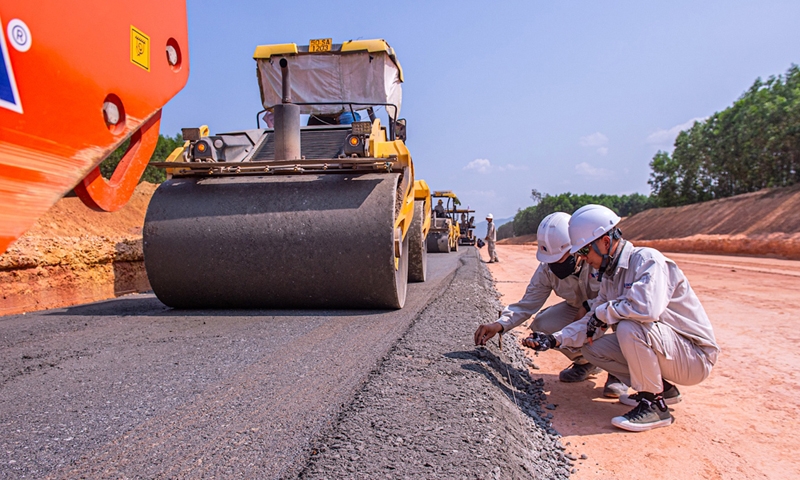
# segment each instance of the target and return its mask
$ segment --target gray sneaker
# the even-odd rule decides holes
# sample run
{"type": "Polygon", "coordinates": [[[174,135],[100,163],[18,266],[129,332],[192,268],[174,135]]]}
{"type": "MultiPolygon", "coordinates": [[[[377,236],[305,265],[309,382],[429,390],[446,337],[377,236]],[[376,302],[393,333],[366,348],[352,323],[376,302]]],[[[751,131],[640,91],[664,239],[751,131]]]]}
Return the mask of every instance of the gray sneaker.
{"type": "MultiPolygon", "coordinates": [[[[670,384],[666,390],[662,394],[666,405],[673,405],[682,402],[682,397],[678,389],[675,385],[670,384]]],[[[634,406],[638,405],[641,399],[640,395],[637,393],[630,395],[625,394],[619,396],[619,402],[628,406],[634,406]]]]}
{"type": "Polygon", "coordinates": [[[585,380],[601,371],[601,369],[589,363],[580,364],[573,363],[571,366],[561,371],[559,375],[559,378],[561,382],[571,383],[580,382],[585,380]]]}
{"type": "Polygon", "coordinates": [[[615,426],[622,429],[635,432],[647,431],[652,429],[671,425],[675,421],[662,399],[653,403],[643,397],[636,407],[625,415],[612,418],[611,423],[615,426]]]}
{"type": "Polygon", "coordinates": [[[611,398],[619,398],[624,395],[628,396],[627,395],[628,390],[628,386],[622,382],[616,377],[609,373],[603,389],[603,393],[604,397],[611,398]]]}

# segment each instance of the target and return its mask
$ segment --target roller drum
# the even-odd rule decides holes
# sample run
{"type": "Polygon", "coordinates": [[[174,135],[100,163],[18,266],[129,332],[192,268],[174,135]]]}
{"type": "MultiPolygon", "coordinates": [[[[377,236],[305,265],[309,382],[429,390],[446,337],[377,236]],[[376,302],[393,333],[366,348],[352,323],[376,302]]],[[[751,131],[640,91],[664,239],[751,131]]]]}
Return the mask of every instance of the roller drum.
{"type": "Polygon", "coordinates": [[[183,308],[400,308],[404,304],[408,269],[408,238],[404,243],[399,268],[395,268],[394,237],[395,206],[399,174],[332,174],[202,178],[176,178],[163,183],[153,195],[147,212],[143,231],[144,257],[148,278],[157,297],[169,307],[183,308]]]}

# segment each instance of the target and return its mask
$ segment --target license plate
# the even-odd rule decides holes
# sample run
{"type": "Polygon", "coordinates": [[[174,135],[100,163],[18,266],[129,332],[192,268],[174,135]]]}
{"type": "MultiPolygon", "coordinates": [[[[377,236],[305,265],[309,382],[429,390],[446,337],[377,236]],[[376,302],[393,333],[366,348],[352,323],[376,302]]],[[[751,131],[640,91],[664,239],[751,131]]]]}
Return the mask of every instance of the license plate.
{"type": "Polygon", "coordinates": [[[332,41],[331,37],[326,39],[316,39],[310,40],[309,45],[309,52],[312,53],[323,52],[327,52],[331,51],[332,41]]]}

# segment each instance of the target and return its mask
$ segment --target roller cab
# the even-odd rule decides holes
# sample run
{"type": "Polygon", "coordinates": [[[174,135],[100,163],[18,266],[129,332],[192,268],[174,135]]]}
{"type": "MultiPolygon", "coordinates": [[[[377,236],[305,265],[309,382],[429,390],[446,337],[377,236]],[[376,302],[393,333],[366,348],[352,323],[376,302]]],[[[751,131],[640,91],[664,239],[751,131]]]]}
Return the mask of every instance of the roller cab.
{"type": "Polygon", "coordinates": [[[164,304],[179,308],[402,308],[408,281],[425,281],[426,232],[429,227],[430,193],[424,181],[415,180],[412,160],[405,143],[405,120],[400,118],[402,71],[392,49],[383,39],[335,44],[324,38],[304,46],[289,44],[259,46],[254,54],[264,110],[258,111],[255,129],[212,134],[206,126],[183,129],[184,145],[158,166],[167,168],[169,179],[156,190],[148,209],[143,232],[145,264],[153,291],[164,304]]]}

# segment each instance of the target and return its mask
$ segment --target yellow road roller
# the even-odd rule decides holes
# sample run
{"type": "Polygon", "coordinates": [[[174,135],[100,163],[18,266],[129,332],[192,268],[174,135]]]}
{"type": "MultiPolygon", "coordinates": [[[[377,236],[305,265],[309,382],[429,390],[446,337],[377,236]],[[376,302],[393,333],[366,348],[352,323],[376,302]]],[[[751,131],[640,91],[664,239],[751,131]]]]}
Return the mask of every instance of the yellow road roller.
{"type": "Polygon", "coordinates": [[[453,251],[458,251],[459,242],[459,238],[461,234],[459,224],[455,212],[460,202],[456,195],[451,191],[434,191],[431,195],[432,199],[436,199],[436,204],[433,208],[431,213],[432,217],[431,227],[427,236],[427,250],[431,253],[445,253],[453,251]]]}
{"type": "Polygon", "coordinates": [[[319,39],[300,46],[293,43],[257,46],[254,56],[263,109],[256,116],[256,129],[213,134],[205,127],[183,129],[184,145],[158,166],[167,168],[169,179],[156,190],[149,205],[143,230],[145,268],[154,293],[164,304],[177,308],[402,308],[408,281],[424,281],[426,273],[426,234],[429,227],[430,193],[425,182],[415,179],[413,162],[406,146],[406,121],[400,117],[403,72],[393,50],[385,40],[357,40],[336,44],[330,39],[319,39]]]}

